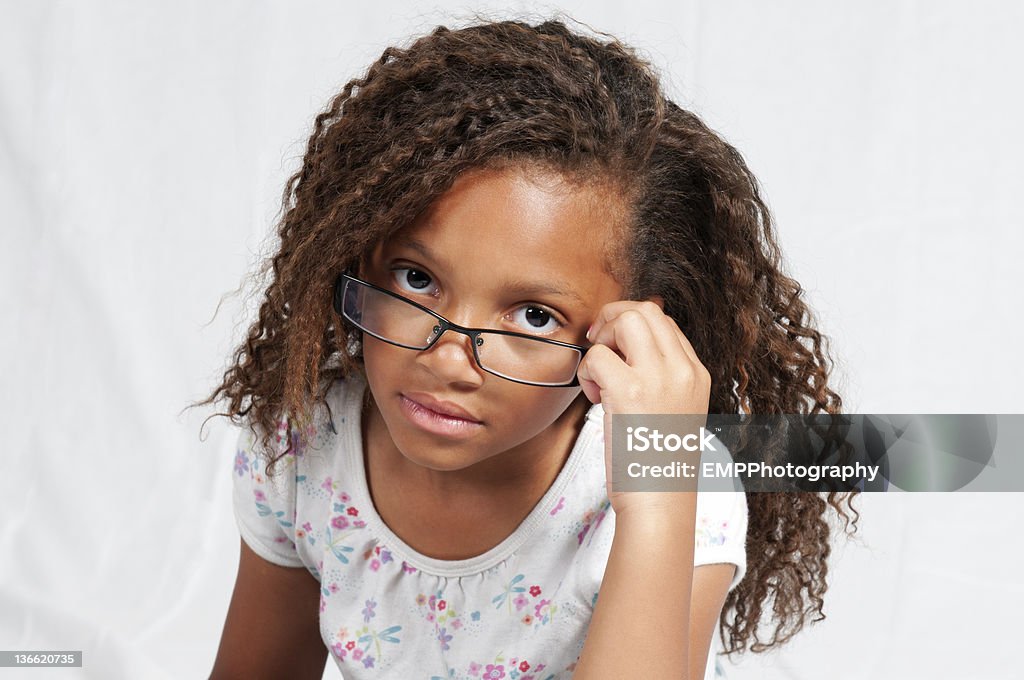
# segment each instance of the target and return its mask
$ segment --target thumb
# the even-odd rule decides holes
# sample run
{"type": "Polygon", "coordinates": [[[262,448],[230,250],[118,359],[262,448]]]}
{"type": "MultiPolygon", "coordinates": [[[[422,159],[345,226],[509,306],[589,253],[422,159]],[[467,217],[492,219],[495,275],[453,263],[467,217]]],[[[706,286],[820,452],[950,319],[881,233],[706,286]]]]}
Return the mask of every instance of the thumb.
{"type": "Polygon", "coordinates": [[[578,369],[577,374],[580,384],[587,398],[594,404],[601,403],[615,384],[625,384],[628,379],[629,367],[616,352],[605,345],[593,345],[584,357],[578,369]]]}

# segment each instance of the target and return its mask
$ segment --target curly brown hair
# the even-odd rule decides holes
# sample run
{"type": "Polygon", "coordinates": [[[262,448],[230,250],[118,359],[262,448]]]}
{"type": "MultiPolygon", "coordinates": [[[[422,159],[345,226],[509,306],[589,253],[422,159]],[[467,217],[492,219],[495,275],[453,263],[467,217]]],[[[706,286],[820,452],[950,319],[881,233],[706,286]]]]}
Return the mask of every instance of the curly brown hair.
{"type": "MultiPolygon", "coordinates": [[[[623,286],[631,300],[662,296],[665,312],[680,326],[711,375],[710,413],[839,413],[843,401],[827,384],[831,369],[826,342],[796,280],[785,275],[768,208],[741,154],[698,118],[665,97],[653,68],[632,49],[604,33],[605,40],[571,31],[561,20],[532,25],[519,21],[489,21],[454,30],[441,26],[403,48],[389,46],[363,77],[349,81],[316,118],[301,167],[287,182],[278,230],[280,245],[258,274],[272,274],[256,319],[215,391],[197,407],[225,397],[231,422],[259,426],[266,451],[273,432],[286,425],[288,449],[269,461],[271,470],[308,428],[313,407],[323,403],[331,382],[361,368],[360,333],[331,312],[335,277],[377,243],[411,222],[465,171],[508,164],[552,170],[567,178],[613,184],[628,200],[627,227],[621,245],[623,286]]],[[[853,493],[748,493],[747,576],[729,593],[718,625],[726,653],[763,652],[787,641],[807,623],[822,620],[830,544],[829,508],[834,510],[850,531],[853,493]],[[774,629],[767,643],[759,638],[758,627],[767,606],[774,629]]]]}

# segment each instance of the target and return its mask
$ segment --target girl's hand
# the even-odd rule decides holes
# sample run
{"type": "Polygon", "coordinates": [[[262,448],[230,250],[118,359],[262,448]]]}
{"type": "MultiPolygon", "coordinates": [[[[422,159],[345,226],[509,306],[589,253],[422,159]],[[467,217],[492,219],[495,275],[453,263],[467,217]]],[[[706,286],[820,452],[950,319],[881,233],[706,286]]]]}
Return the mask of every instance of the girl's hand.
{"type": "Polygon", "coordinates": [[[592,403],[601,403],[604,409],[605,453],[608,497],[615,512],[619,514],[628,509],[632,512],[655,511],[670,506],[678,494],[664,491],[640,492],[612,492],[612,456],[611,415],[616,414],[708,414],[711,380],[710,374],[698,358],[691,344],[674,321],[664,313],[660,304],[646,301],[616,301],[603,305],[587,335],[593,345],[584,356],[577,373],[583,391],[592,403]]]}

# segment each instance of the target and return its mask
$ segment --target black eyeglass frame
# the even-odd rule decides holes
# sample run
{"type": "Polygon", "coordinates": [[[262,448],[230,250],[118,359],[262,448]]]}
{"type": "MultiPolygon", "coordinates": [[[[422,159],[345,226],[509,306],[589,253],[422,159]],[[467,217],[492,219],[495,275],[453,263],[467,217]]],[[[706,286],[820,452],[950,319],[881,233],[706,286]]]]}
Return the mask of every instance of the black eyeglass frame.
{"type": "Polygon", "coordinates": [[[534,386],[549,387],[574,387],[580,384],[576,372],[583,357],[590,347],[506,330],[464,327],[452,322],[425,306],[398,294],[343,272],[337,278],[334,285],[333,306],[335,312],[355,325],[361,330],[380,340],[396,346],[419,351],[427,351],[449,330],[468,336],[471,340],[474,358],[478,366],[484,371],[513,382],[534,386]],[[579,352],[579,358],[573,371],[573,380],[567,383],[541,383],[513,378],[487,368],[481,363],[477,350],[478,345],[482,343],[480,335],[484,333],[512,336],[573,349],[579,352]],[[410,346],[383,337],[365,328],[346,314],[344,310],[344,292],[347,281],[365,286],[408,304],[434,317],[439,323],[441,329],[425,347],[410,346]]]}

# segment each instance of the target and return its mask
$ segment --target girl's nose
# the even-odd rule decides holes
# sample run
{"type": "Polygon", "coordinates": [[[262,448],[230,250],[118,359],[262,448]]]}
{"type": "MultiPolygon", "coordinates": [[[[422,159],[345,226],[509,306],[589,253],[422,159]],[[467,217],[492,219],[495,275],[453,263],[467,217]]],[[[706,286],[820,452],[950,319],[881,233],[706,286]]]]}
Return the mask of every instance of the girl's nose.
{"type": "Polygon", "coordinates": [[[444,331],[434,344],[429,348],[420,352],[417,360],[441,380],[448,382],[462,382],[478,385],[484,380],[483,371],[476,362],[472,346],[472,338],[456,331],[449,329],[444,331]]]}

